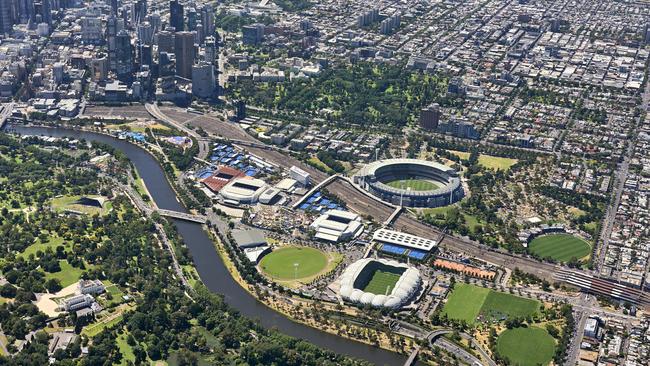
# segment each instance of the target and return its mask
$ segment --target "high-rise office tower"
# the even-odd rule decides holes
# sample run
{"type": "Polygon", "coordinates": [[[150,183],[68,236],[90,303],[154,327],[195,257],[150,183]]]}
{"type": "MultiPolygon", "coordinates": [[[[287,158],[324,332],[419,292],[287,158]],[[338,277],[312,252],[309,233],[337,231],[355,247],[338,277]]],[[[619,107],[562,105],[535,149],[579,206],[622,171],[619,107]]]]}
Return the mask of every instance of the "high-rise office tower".
{"type": "Polygon", "coordinates": [[[0,33],[11,33],[13,29],[13,5],[11,0],[0,0],[0,33]]]}
{"type": "Polygon", "coordinates": [[[157,38],[158,54],[165,52],[170,54],[174,53],[175,37],[175,33],[166,30],[159,32],[156,36],[157,38]]]}
{"type": "Polygon", "coordinates": [[[41,11],[42,21],[46,23],[51,26],[52,24],[52,12],[50,0],[40,0],[42,1],[41,6],[41,11]]]}
{"type": "Polygon", "coordinates": [[[111,10],[111,15],[116,16],[118,15],[118,0],[110,0],[111,10]]]}
{"type": "Polygon", "coordinates": [[[139,42],[137,46],[137,50],[138,64],[142,66],[143,65],[151,66],[153,62],[151,47],[151,46],[139,42]]]}
{"type": "Polygon", "coordinates": [[[212,6],[206,3],[201,9],[201,22],[204,28],[204,33],[206,37],[213,36],[216,30],[215,25],[215,17],[214,10],[212,6]]]}
{"type": "Polygon", "coordinates": [[[213,96],[216,88],[214,65],[206,62],[200,62],[192,66],[192,94],[202,98],[209,98],[213,96]]]}
{"type": "Polygon", "coordinates": [[[153,42],[153,28],[149,22],[146,21],[139,24],[138,23],[137,30],[138,39],[142,44],[151,45],[153,42]]]}
{"type": "Polygon", "coordinates": [[[183,5],[176,0],[172,0],[170,3],[170,9],[169,22],[170,26],[174,27],[177,32],[184,31],[184,12],[183,5]]]}
{"type": "Polygon", "coordinates": [[[125,82],[130,81],[132,77],[134,61],[133,50],[131,43],[131,38],[129,34],[126,30],[122,29],[116,36],[116,71],[118,79],[125,82]]]}
{"type": "Polygon", "coordinates": [[[441,113],[440,109],[438,104],[434,103],[425,108],[422,109],[420,113],[419,122],[420,127],[427,130],[434,130],[438,128],[439,121],[441,113]]]}
{"type": "Polygon", "coordinates": [[[35,9],[33,0],[18,0],[16,6],[17,6],[18,16],[20,23],[28,23],[30,20],[35,23],[35,9]]]}
{"type": "Polygon", "coordinates": [[[135,17],[134,15],[135,20],[135,24],[139,24],[139,23],[143,22],[147,15],[147,1],[145,0],[138,0],[135,4],[135,17]]]}
{"type": "Polygon", "coordinates": [[[187,29],[190,31],[195,31],[196,29],[198,18],[199,18],[196,9],[192,7],[188,9],[187,14],[187,29]]]}
{"type": "Polygon", "coordinates": [[[116,70],[117,66],[116,49],[117,51],[116,37],[119,32],[124,28],[124,24],[123,20],[118,18],[114,16],[109,16],[107,20],[107,25],[106,36],[107,40],[108,52],[109,66],[111,70],[116,70]]]}
{"type": "Polygon", "coordinates": [[[194,32],[177,32],[175,35],[175,42],[174,47],[176,62],[176,74],[181,77],[188,79],[191,79],[192,75],[192,66],[194,62],[195,55],[194,38],[194,32]]]}
{"type": "Polygon", "coordinates": [[[205,61],[213,65],[216,59],[216,45],[215,38],[213,37],[206,37],[205,42],[204,53],[204,57],[205,61]]]}

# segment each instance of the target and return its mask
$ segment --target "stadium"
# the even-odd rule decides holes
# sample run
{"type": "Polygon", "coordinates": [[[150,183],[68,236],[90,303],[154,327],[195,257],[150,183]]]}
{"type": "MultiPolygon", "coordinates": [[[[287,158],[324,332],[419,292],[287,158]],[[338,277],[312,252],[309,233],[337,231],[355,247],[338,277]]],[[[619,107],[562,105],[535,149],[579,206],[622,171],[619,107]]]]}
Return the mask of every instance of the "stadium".
{"type": "Polygon", "coordinates": [[[339,295],[344,299],[351,302],[378,307],[398,308],[406,304],[418,291],[422,282],[419,270],[404,264],[392,260],[365,258],[351,264],[343,273],[340,278],[340,284],[339,295]]]}
{"type": "Polygon", "coordinates": [[[438,163],[414,159],[389,159],[376,161],[365,166],[353,177],[353,181],[372,194],[381,199],[394,205],[399,205],[407,207],[426,207],[430,208],[445,206],[457,202],[465,196],[457,170],[438,163]]]}

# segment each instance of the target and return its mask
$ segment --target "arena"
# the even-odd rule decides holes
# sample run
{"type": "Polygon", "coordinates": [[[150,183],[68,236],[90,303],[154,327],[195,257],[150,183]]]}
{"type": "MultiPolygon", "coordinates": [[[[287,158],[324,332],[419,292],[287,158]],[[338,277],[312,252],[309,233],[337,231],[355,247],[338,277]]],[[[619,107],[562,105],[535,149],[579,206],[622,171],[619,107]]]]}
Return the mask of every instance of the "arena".
{"type": "Polygon", "coordinates": [[[398,308],[406,304],[418,291],[422,282],[419,270],[402,263],[392,260],[365,258],[351,264],[343,273],[340,278],[340,288],[339,293],[341,297],[348,301],[378,307],[398,308]]]}
{"type": "Polygon", "coordinates": [[[354,183],[381,199],[394,205],[399,205],[407,207],[441,207],[457,202],[464,197],[464,191],[457,171],[440,163],[414,159],[390,159],[372,162],[361,169],[353,178],[354,183]]]}

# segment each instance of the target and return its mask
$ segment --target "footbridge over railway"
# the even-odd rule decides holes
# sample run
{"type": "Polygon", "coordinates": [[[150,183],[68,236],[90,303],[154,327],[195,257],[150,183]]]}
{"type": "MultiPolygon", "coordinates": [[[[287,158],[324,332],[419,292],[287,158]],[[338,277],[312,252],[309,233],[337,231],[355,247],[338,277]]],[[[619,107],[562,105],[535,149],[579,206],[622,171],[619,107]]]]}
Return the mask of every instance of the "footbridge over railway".
{"type": "Polygon", "coordinates": [[[313,194],[322,188],[326,186],[335,180],[342,177],[340,174],[335,174],[322,181],[311,189],[295,203],[291,206],[295,209],[296,209],[308,198],[313,194]]]}

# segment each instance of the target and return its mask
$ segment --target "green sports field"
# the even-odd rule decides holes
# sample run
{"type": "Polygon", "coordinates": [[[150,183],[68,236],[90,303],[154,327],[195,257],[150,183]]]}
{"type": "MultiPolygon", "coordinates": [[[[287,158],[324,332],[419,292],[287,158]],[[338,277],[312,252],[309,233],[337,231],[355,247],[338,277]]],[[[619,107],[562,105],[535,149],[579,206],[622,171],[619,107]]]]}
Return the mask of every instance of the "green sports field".
{"type": "Polygon", "coordinates": [[[495,320],[499,321],[508,317],[524,317],[533,314],[539,310],[540,304],[537,300],[534,300],[516,296],[506,293],[494,291],[490,291],[481,308],[480,315],[484,320],[495,320]]]}
{"type": "Polygon", "coordinates": [[[482,287],[461,283],[457,283],[444,306],[442,313],[451,319],[463,320],[471,324],[477,321],[494,320],[498,321],[510,317],[523,317],[534,314],[539,308],[540,304],[537,300],[533,300],[495,291],[482,287]]]}
{"type": "Polygon", "coordinates": [[[446,314],[448,318],[453,319],[464,320],[469,323],[473,323],[478,315],[484,302],[491,290],[486,288],[465,284],[457,283],[449,297],[443,309],[443,314],[446,314]]]}
{"type": "Polygon", "coordinates": [[[578,259],[588,256],[591,252],[591,247],[588,242],[575,236],[567,234],[553,234],[549,235],[544,235],[533,239],[529,245],[529,251],[543,258],[551,258],[558,261],[565,262],[569,261],[574,257],[578,259]]]}
{"type": "Polygon", "coordinates": [[[552,336],[548,334],[546,330],[534,327],[520,328],[508,329],[501,333],[497,341],[497,350],[501,356],[507,357],[512,365],[527,366],[544,365],[548,365],[552,359],[555,351],[555,342],[552,336]]]}
{"type": "Polygon", "coordinates": [[[314,275],[322,271],[326,268],[328,261],[327,256],[321,251],[317,249],[309,247],[299,247],[294,246],[290,247],[284,247],[273,251],[262,258],[259,265],[262,271],[267,275],[275,279],[282,280],[290,280],[306,278],[314,275]]]}
{"type": "Polygon", "coordinates": [[[395,180],[383,183],[391,187],[399,189],[410,189],[414,191],[426,191],[438,189],[440,186],[434,182],[429,180],[419,179],[406,179],[402,180],[395,180]]]}
{"type": "Polygon", "coordinates": [[[371,279],[364,289],[364,291],[379,295],[383,295],[390,294],[401,275],[386,271],[376,270],[371,279]]]}

